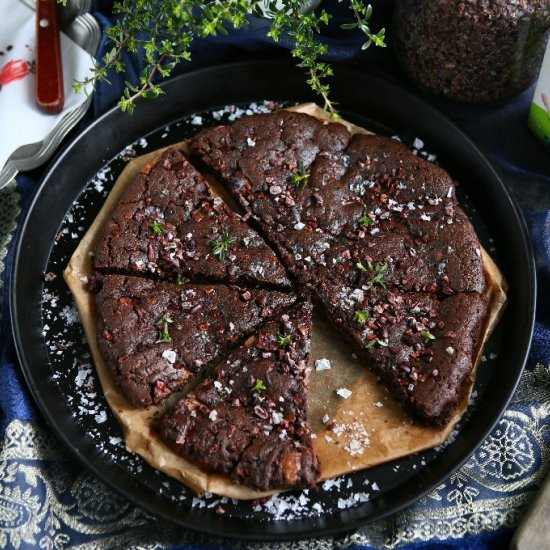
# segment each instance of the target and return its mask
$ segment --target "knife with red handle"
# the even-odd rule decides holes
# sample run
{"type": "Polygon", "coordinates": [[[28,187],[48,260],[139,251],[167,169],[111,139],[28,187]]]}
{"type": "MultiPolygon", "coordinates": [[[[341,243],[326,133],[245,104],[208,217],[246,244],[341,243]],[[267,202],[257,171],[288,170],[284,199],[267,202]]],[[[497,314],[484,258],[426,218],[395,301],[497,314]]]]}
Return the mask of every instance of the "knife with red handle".
{"type": "Polygon", "coordinates": [[[61,53],[56,8],[56,0],[36,0],[36,104],[42,111],[53,114],[57,114],[64,108],[64,92],[61,53]]]}

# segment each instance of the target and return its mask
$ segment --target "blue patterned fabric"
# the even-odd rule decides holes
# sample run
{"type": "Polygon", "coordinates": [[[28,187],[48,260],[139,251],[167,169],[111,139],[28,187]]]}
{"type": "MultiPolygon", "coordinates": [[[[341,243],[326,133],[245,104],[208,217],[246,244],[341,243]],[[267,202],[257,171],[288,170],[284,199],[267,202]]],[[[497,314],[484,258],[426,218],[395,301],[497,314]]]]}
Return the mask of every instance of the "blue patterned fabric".
{"type": "MultiPolygon", "coordinates": [[[[498,104],[479,106],[455,105],[439,99],[432,102],[463,128],[502,172],[526,214],[536,252],[539,287],[536,329],[527,371],[510,408],[487,441],[456,474],[409,509],[386,520],[382,520],[344,538],[303,542],[292,548],[327,548],[342,545],[355,548],[388,547],[463,549],[507,547],[514,528],[548,469],[550,440],[550,296],[544,290],[550,283],[550,176],[550,156],[526,129],[527,112],[533,89],[498,104]]],[[[44,169],[17,176],[17,186],[0,193],[0,272],[3,278],[0,349],[0,437],[4,438],[0,453],[0,547],[60,547],[83,544],[99,547],[125,546],[195,548],[233,548],[237,544],[184,532],[153,518],[118,497],[90,475],[78,469],[42,423],[22,380],[11,335],[8,294],[13,242],[8,246],[16,222],[24,211],[44,169]]],[[[286,41],[277,46],[265,39],[266,21],[257,21],[251,27],[217,39],[201,40],[194,47],[193,62],[177,68],[179,72],[226,61],[283,54],[291,45],[286,41]]],[[[391,49],[360,52],[361,36],[338,31],[339,24],[348,18],[347,8],[335,1],[326,1],[323,5],[336,15],[326,39],[330,47],[330,61],[350,63],[406,85],[391,49]]],[[[144,61],[140,57],[127,57],[128,75],[112,75],[112,87],[101,82],[94,96],[92,108],[80,125],[81,129],[118,102],[125,80],[136,80],[144,61]]],[[[374,1],[375,27],[391,25],[392,1],[374,1]]],[[[112,24],[111,2],[97,1],[95,14],[104,28],[112,24]]],[[[273,549],[274,545],[257,545],[253,547],[273,549]]],[[[99,56],[107,50],[102,42],[99,56]]]]}

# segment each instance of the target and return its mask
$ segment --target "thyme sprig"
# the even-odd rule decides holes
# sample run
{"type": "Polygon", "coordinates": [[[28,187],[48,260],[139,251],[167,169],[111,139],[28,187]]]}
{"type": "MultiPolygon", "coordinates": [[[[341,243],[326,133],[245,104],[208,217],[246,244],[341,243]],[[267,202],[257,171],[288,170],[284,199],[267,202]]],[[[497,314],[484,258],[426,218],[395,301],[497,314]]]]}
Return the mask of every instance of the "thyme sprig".
{"type": "MultiPolygon", "coordinates": [[[[126,71],[125,53],[136,54],[139,50],[145,53],[145,64],[137,82],[126,81],[124,92],[118,103],[122,110],[133,113],[137,98],[156,98],[164,93],[158,82],[159,78],[168,77],[179,63],[191,60],[191,46],[195,38],[206,38],[228,33],[229,28],[238,29],[249,24],[252,17],[271,17],[271,24],[267,36],[278,43],[286,34],[293,42],[292,55],[306,72],[309,86],[323,99],[325,108],[335,119],[339,118],[336,108],[336,103],[329,98],[330,88],[327,80],[333,75],[332,66],[322,59],[328,52],[328,46],[318,38],[322,28],[330,23],[331,15],[324,10],[306,12],[308,0],[225,0],[221,2],[212,2],[208,0],[165,0],[151,4],[150,0],[120,0],[114,3],[113,11],[118,17],[117,23],[105,31],[111,48],[93,68],[91,76],[75,84],[76,91],[87,91],[99,81],[108,81],[111,72],[122,73],[126,71]]],[[[385,46],[385,29],[372,33],[369,24],[373,8],[361,0],[347,0],[356,21],[341,27],[362,32],[366,37],[363,50],[371,45],[385,46]]],[[[66,4],[68,0],[58,0],[61,4],[66,4]]]]}
{"type": "Polygon", "coordinates": [[[362,51],[368,48],[373,44],[380,47],[386,47],[385,40],[385,29],[381,29],[377,34],[372,33],[368,23],[372,15],[372,7],[370,4],[366,5],[360,0],[350,0],[350,7],[355,17],[356,23],[342,24],[340,28],[351,30],[358,29],[365,35],[367,39],[362,46],[362,51]]]}
{"type": "Polygon", "coordinates": [[[365,345],[365,349],[369,349],[375,346],[376,345],[380,347],[387,347],[389,346],[389,342],[386,338],[386,340],[378,339],[380,338],[376,338],[372,340],[371,340],[365,345]]]}
{"type": "Polygon", "coordinates": [[[423,339],[426,344],[436,339],[436,338],[430,331],[426,330],[420,333],[423,339]]]}
{"type": "Polygon", "coordinates": [[[372,290],[374,293],[376,285],[385,289],[386,285],[384,279],[385,274],[389,267],[388,263],[375,263],[368,261],[366,266],[361,262],[357,262],[356,265],[357,269],[363,272],[375,272],[371,279],[362,285],[364,290],[372,290]]]}
{"type": "Polygon", "coordinates": [[[256,379],[255,386],[253,387],[253,391],[265,391],[267,388],[264,383],[261,379],[256,379]]]}
{"type": "Polygon", "coordinates": [[[358,310],[355,312],[353,320],[359,324],[362,325],[367,321],[370,316],[369,310],[368,309],[364,309],[362,310],[358,310]]]}
{"type": "Polygon", "coordinates": [[[172,318],[166,315],[165,315],[154,324],[159,328],[159,336],[156,343],[172,343],[172,339],[169,333],[169,324],[172,324],[174,322],[172,318]]]}
{"type": "Polygon", "coordinates": [[[153,234],[156,235],[160,234],[163,232],[163,228],[159,221],[155,220],[150,224],[150,228],[153,234]]]}
{"type": "Polygon", "coordinates": [[[283,333],[279,333],[277,337],[277,341],[278,345],[282,348],[286,348],[291,343],[292,339],[292,335],[283,333]]]}
{"type": "Polygon", "coordinates": [[[369,216],[365,214],[361,216],[357,219],[357,223],[361,226],[366,229],[367,228],[374,223],[374,220],[369,216]]]}
{"type": "Polygon", "coordinates": [[[217,256],[220,261],[224,261],[226,257],[227,253],[232,245],[237,241],[237,237],[230,236],[229,232],[225,231],[221,237],[217,240],[212,240],[208,241],[208,245],[212,250],[214,255],[217,256]]]}
{"type": "Polygon", "coordinates": [[[299,171],[293,173],[291,177],[292,179],[292,183],[299,189],[304,189],[308,183],[310,175],[305,166],[301,163],[299,171]]]}

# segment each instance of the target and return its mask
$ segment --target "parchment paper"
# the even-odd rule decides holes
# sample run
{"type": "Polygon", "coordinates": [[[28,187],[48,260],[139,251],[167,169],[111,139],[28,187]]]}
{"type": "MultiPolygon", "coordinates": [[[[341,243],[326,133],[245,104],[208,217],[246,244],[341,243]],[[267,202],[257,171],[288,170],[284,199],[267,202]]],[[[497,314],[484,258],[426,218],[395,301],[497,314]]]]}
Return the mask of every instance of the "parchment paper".
{"type": "MultiPolygon", "coordinates": [[[[428,427],[415,424],[402,408],[359,360],[355,359],[351,349],[320,315],[314,315],[314,323],[310,364],[313,368],[310,379],[309,406],[312,430],[315,435],[314,448],[321,462],[321,480],[327,479],[362,469],[440,445],[449,435],[467,407],[474,377],[462,396],[461,405],[448,425],[443,428],[428,427]],[[323,358],[330,359],[331,369],[315,371],[315,360],[323,358]],[[337,396],[336,390],[343,387],[353,391],[348,400],[337,396]]],[[[110,217],[126,187],[141,169],[147,170],[164,148],[132,160],[124,169],[94,222],[80,243],[64,272],[65,279],[73,294],[88,341],[105,396],[123,431],[127,450],[141,455],[152,466],[181,481],[198,493],[209,492],[237,499],[254,499],[276,492],[261,493],[233,483],[227,476],[208,473],[176,454],[160,440],[155,431],[155,421],[163,411],[155,406],[146,409],[135,409],[118,390],[96,344],[96,312],[94,295],[88,291],[86,281],[92,273],[91,254],[106,222],[110,217]]],[[[485,250],[481,250],[488,284],[486,292],[490,305],[483,333],[474,357],[475,371],[480,361],[483,346],[495,327],[505,307],[507,285],[500,271],[485,250]]],[[[314,104],[304,104],[291,109],[327,119],[329,115],[314,104]]],[[[370,133],[365,130],[341,120],[352,133],[370,133]]],[[[219,184],[209,177],[214,189],[227,198],[219,184]]],[[[172,144],[188,153],[188,142],[172,144]]]]}

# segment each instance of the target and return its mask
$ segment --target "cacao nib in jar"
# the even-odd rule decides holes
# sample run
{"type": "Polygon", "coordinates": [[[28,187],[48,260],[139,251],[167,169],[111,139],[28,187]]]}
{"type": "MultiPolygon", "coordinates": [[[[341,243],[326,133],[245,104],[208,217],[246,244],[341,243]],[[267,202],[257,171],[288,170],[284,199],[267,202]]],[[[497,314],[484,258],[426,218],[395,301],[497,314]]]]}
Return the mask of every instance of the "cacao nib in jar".
{"type": "Polygon", "coordinates": [[[466,102],[479,102],[495,100],[516,94],[527,87],[536,78],[542,61],[550,27],[550,0],[397,0],[394,24],[394,43],[397,54],[407,73],[424,89],[449,98],[466,102]]]}

